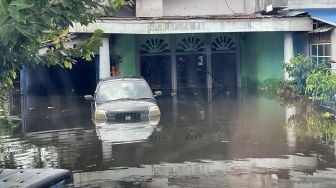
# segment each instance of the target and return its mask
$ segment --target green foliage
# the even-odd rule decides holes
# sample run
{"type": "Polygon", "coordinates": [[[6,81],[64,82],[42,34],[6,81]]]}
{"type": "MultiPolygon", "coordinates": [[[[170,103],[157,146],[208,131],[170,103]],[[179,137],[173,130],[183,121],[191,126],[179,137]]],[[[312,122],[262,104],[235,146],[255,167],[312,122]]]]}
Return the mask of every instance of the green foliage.
{"type": "Polygon", "coordinates": [[[121,5],[123,1],[119,0],[110,0],[108,5],[104,5],[95,0],[0,0],[0,82],[2,85],[7,84],[11,85],[14,78],[16,77],[15,72],[22,69],[23,66],[33,66],[38,64],[45,65],[57,65],[62,67],[71,68],[75,61],[72,59],[80,57],[90,60],[93,54],[101,44],[99,40],[103,31],[98,31],[91,36],[88,40],[81,43],[73,49],[66,48],[64,44],[69,38],[68,28],[74,22],[86,25],[93,22],[101,16],[109,15],[118,9],[121,5]],[[40,53],[40,49],[44,47],[46,53],[40,53]]]}
{"type": "Polygon", "coordinates": [[[294,115],[290,117],[287,123],[287,126],[292,127],[294,128],[295,132],[298,137],[309,137],[319,139],[321,139],[325,141],[333,141],[336,137],[336,124],[335,117],[334,115],[330,113],[313,110],[312,111],[308,111],[303,113],[294,115]]]}
{"type": "Polygon", "coordinates": [[[326,63],[317,63],[312,61],[310,57],[302,56],[303,55],[298,55],[291,59],[289,63],[284,63],[284,68],[286,72],[287,72],[291,80],[291,82],[295,88],[298,93],[304,95],[306,90],[307,83],[307,79],[311,73],[318,71],[324,70],[328,67],[326,63]]]}
{"type": "Polygon", "coordinates": [[[318,100],[334,100],[336,95],[336,74],[333,74],[330,70],[327,70],[323,71],[319,71],[311,73],[308,77],[307,80],[306,94],[318,100]]]}
{"type": "Polygon", "coordinates": [[[319,100],[330,100],[335,99],[336,89],[336,75],[331,72],[329,67],[326,62],[314,62],[308,57],[303,56],[299,55],[293,58],[292,58],[290,62],[284,64],[284,69],[288,72],[290,79],[289,83],[294,89],[298,94],[309,97],[319,100]]]}

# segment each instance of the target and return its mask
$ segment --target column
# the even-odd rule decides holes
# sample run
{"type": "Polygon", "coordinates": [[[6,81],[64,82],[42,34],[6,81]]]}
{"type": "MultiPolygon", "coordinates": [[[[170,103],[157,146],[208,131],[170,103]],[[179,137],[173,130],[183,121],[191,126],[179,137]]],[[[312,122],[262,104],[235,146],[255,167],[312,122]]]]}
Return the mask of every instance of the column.
{"type": "MultiPolygon", "coordinates": [[[[295,127],[289,126],[287,128],[286,126],[287,139],[287,143],[288,149],[292,150],[290,151],[295,151],[296,147],[296,136],[294,128],[295,127]]],[[[296,111],[296,107],[287,107],[286,110],[286,122],[287,124],[290,118],[291,117],[297,113],[296,111]]]]}
{"type": "Polygon", "coordinates": [[[208,97],[208,102],[212,102],[213,96],[212,90],[213,78],[212,68],[211,53],[211,36],[212,35],[208,34],[206,36],[206,61],[207,65],[206,74],[207,81],[208,97]]]}
{"type": "Polygon", "coordinates": [[[332,72],[333,71],[336,75],[336,29],[333,29],[331,33],[331,59],[333,62],[331,65],[332,72]]]}
{"type": "MultiPolygon", "coordinates": [[[[284,60],[286,63],[290,62],[291,58],[294,56],[293,39],[293,34],[291,33],[285,33],[284,38],[284,60]]],[[[286,81],[287,79],[288,81],[289,77],[287,72],[286,71],[284,77],[286,81]]]]}
{"type": "Polygon", "coordinates": [[[171,35],[170,39],[171,53],[171,79],[172,85],[172,95],[176,100],[177,88],[177,73],[176,56],[176,37],[175,35],[171,35]]]}
{"type": "Polygon", "coordinates": [[[110,54],[109,43],[109,39],[110,38],[106,37],[102,39],[102,45],[99,49],[99,79],[102,79],[107,78],[111,76],[110,63],[110,54]]]}

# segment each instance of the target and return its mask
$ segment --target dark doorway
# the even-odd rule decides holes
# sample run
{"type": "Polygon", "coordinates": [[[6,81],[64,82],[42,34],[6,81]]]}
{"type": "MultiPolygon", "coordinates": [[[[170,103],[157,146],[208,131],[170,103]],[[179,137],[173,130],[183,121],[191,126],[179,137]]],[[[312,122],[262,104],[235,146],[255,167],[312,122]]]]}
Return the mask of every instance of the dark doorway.
{"type": "Polygon", "coordinates": [[[58,66],[49,66],[51,67],[43,66],[37,66],[36,68],[30,69],[27,71],[28,76],[27,91],[28,95],[35,96],[49,96],[53,95],[76,96],[82,96],[88,94],[93,94],[95,89],[97,80],[96,77],[96,66],[95,59],[91,62],[87,62],[81,59],[77,59],[77,63],[70,69],[62,68],[58,66]]]}
{"type": "Polygon", "coordinates": [[[93,95],[96,87],[97,79],[96,73],[97,73],[95,59],[91,62],[88,62],[81,59],[77,59],[77,65],[72,68],[71,73],[70,71],[71,76],[70,76],[73,83],[73,90],[75,94],[81,96],[89,94],[93,95]]]}
{"type": "Polygon", "coordinates": [[[233,95],[236,93],[237,89],[237,72],[236,57],[236,53],[220,53],[216,54],[212,54],[212,67],[213,91],[214,95],[223,95],[221,94],[229,95],[233,95]]]}
{"type": "Polygon", "coordinates": [[[171,85],[171,56],[167,55],[156,55],[154,56],[142,56],[141,59],[141,74],[146,80],[149,84],[153,90],[160,90],[162,91],[164,95],[170,95],[172,86],[171,85]]]}
{"type": "Polygon", "coordinates": [[[177,55],[176,59],[177,63],[176,62],[177,70],[177,88],[178,96],[184,95],[197,96],[202,96],[202,97],[206,96],[206,87],[207,64],[206,59],[206,55],[202,54],[188,54],[184,55],[177,55]]]}

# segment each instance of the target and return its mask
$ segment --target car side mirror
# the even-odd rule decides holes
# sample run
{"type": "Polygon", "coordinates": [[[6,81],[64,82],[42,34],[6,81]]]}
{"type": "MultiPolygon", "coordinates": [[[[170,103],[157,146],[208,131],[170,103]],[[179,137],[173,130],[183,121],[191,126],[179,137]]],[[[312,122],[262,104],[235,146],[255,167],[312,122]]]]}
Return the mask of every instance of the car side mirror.
{"type": "Polygon", "coordinates": [[[162,91],[155,91],[154,93],[154,97],[157,97],[162,95],[162,91]]]}
{"type": "Polygon", "coordinates": [[[85,100],[92,101],[93,100],[93,96],[91,95],[85,95],[84,98],[85,100]]]}

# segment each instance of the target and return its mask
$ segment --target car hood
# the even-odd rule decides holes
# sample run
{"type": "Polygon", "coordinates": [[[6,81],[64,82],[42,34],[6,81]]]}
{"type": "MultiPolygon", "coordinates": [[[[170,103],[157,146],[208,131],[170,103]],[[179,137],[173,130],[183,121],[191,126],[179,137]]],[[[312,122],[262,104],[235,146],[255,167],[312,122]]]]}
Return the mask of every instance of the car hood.
{"type": "Polygon", "coordinates": [[[153,106],[157,105],[153,102],[140,100],[139,101],[133,100],[128,100],[126,101],[115,101],[103,103],[97,103],[97,108],[102,110],[109,111],[121,112],[125,111],[129,112],[140,111],[148,111],[149,106],[153,106]]]}

